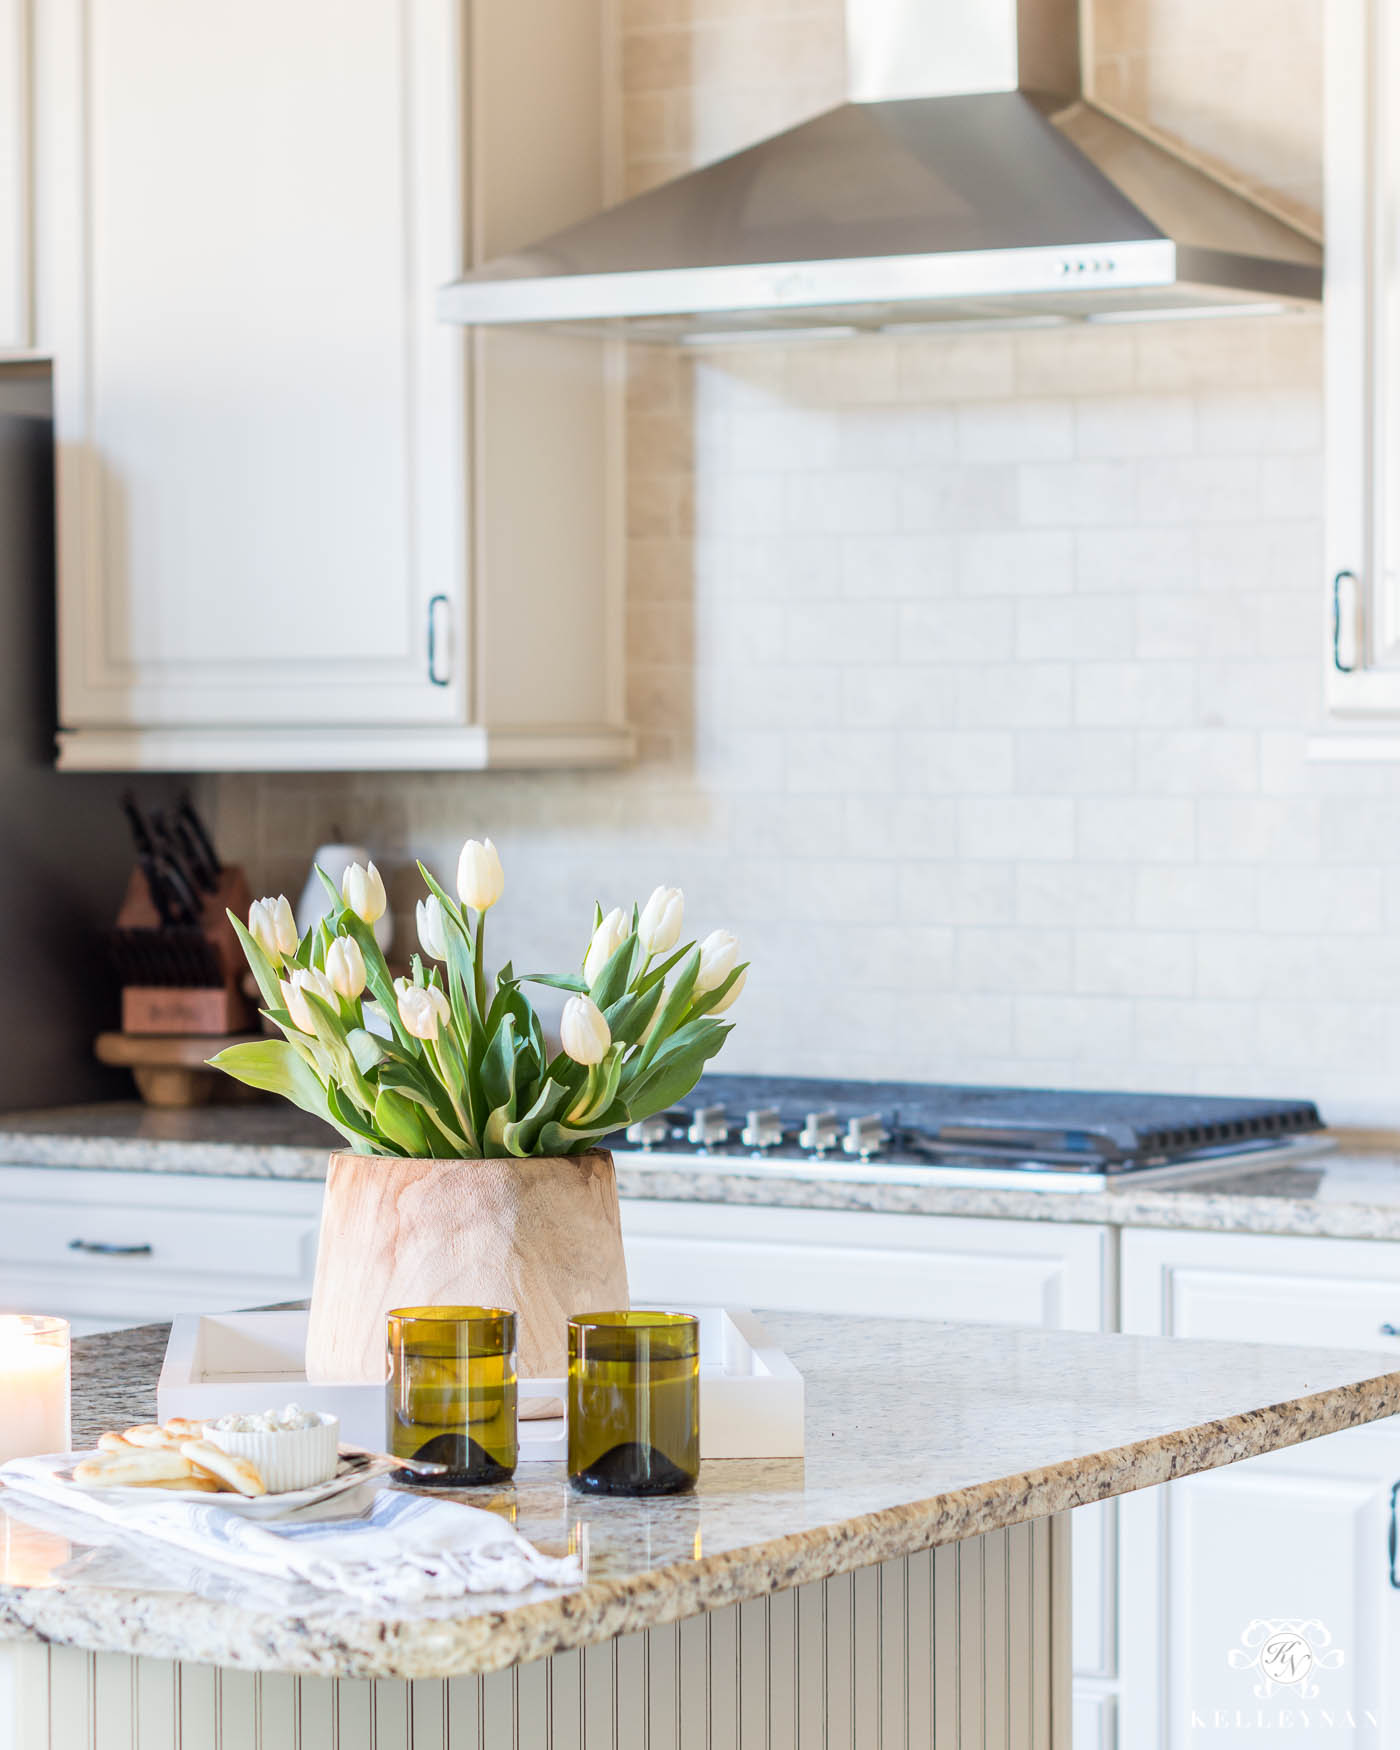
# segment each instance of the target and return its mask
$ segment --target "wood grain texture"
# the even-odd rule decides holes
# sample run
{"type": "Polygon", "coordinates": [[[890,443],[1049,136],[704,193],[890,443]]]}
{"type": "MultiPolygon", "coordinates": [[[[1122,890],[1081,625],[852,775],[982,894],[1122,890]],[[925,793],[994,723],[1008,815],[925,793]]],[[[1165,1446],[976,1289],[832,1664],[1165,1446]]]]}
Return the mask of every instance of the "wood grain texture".
{"type": "Polygon", "coordinates": [[[471,1304],[509,1308],[518,1314],[518,1359],[521,1378],[554,1378],[566,1373],[566,1319],[578,1312],[627,1308],[629,1300],[613,1161],[605,1150],[569,1157],[454,1161],[390,1159],[332,1154],[327,1176],[307,1344],[307,1375],[311,1380],[378,1381],[385,1377],[385,1314],[396,1306],[471,1304]]]}

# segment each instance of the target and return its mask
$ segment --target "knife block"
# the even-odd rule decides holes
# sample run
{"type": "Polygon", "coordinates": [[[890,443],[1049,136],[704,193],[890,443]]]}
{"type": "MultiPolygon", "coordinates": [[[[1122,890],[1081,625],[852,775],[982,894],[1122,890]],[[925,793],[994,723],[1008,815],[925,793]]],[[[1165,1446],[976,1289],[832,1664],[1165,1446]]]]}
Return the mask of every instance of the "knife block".
{"type": "Polygon", "coordinates": [[[197,925],[163,928],[143,871],[138,868],[132,873],[113,936],[113,950],[122,974],[122,1029],[125,1034],[222,1036],[247,1030],[255,1021],[243,989],[244,954],[226,912],[245,917],[251,903],[250,889],[241,867],[229,866],[222,870],[216,892],[201,895],[202,911],[197,925]]]}

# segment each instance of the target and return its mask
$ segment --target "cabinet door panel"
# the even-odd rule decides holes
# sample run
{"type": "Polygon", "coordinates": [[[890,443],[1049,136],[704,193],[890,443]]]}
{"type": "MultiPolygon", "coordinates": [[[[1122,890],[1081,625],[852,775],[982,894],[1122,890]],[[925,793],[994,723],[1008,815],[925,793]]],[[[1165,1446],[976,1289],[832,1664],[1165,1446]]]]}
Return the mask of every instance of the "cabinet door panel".
{"type": "MultiPolygon", "coordinates": [[[[1121,1505],[1120,1632],[1124,1742],[1142,1750],[1178,1750],[1220,1742],[1231,1731],[1268,1729],[1271,1744],[1334,1742],[1355,1750],[1393,1742],[1397,1724],[1393,1671],[1400,1669],[1400,1593],[1389,1584],[1390,1489],[1400,1477],[1400,1433],[1382,1424],[1340,1434],[1127,1498],[1121,1505]],[[1302,1693],[1293,1682],[1272,1685],[1255,1663],[1261,1623],[1309,1624],[1315,1655],[1328,1655],[1302,1693]]],[[[1122,1329],[1143,1334],[1396,1350],[1379,1325],[1400,1318],[1400,1246],[1363,1241],[1127,1230],[1122,1239],[1122,1329]]]]}
{"type": "Polygon", "coordinates": [[[0,0],[0,356],[7,350],[26,348],[30,343],[29,287],[31,254],[29,203],[29,133],[27,61],[27,9],[22,0],[0,0]]]}
{"type": "Polygon", "coordinates": [[[1400,1340],[1382,1328],[1390,1324],[1400,1330],[1400,1247],[1363,1241],[1277,1236],[1198,1234],[1128,1231],[1123,1239],[1123,1329],[1129,1332],[1327,1347],[1371,1348],[1400,1358],[1400,1340]]]}
{"type": "MultiPolygon", "coordinates": [[[[1297,1449],[1168,1486],[1165,1545],[1167,1564],[1165,1695],[1168,1750],[1184,1750],[1218,1740],[1223,1726],[1244,1719],[1279,1744],[1315,1744],[1326,1723],[1327,1741],[1356,1750],[1394,1741],[1383,1734],[1383,1722],[1394,1722],[1390,1672],[1400,1645],[1400,1597],[1388,1584],[1389,1471],[1378,1474],[1365,1462],[1366,1432],[1361,1431],[1359,1475],[1350,1468],[1358,1450],[1347,1433],[1319,1443],[1320,1450],[1297,1449]]],[[[1374,1459],[1400,1470],[1400,1447],[1374,1459]]]]}
{"type": "Polygon", "coordinates": [[[63,633],[62,714],[67,725],[361,721],[370,711],[376,721],[441,721],[463,716],[462,663],[451,686],[432,685],[425,666],[428,600],[446,592],[460,611],[463,542],[452,524],[466,496],[459,425],[465,368],[462,334],[434,320],[434,286],[461,264],[461,57],[456,8],[441,0],[401,7],[392,0],[249,0],[236,7],[190,7],[181,0],[56,0],[40,10],[37,68],[48,148],[42,156],[38,216],[49,250],[40,314],[58,362],[63,633]],[[78,129],[86,150],[61,154],[62,136],[78,129]]]}

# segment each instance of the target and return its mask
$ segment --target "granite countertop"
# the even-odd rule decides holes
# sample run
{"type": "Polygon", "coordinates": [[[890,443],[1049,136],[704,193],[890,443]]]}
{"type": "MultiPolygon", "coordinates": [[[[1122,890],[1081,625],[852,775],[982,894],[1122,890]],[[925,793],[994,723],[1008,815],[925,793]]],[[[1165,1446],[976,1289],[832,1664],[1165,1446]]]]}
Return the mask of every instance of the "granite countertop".
{"type": "MultiPolygon", "coordinates": [[[[754,1161],[744,1154],[687,1157],[684,1164],[624,1151],[615,1156],[622,1197],[1241,1232],[1400,1240],[1400,1147],[1356,1146],[1341,1133],[1336,1147],[1283,1164],[1243,1164],[1172,1182],[1135,1182],[1129,1174],[1120,1187],[1100,1192],[1053,1192],[1035,1188],[967,1189],[942,1184],[928,1170],[841,1161],[808,1169],[754,1161]]],[[[339,1141],[323,1124],[281,1103],[252,1103],[170,1111],[125,1102],[0,1115],[0,1164],[308,1180],[323,1179],[328,1153],[339,1141]]]]}
{"type": "MultiPolygon", "coordinates": [[[[347,1676],[448,1677],[510,1666],[1217,1466],[1393,1414],[1400,1408],[1400,1373],[1378,1373],[1376,1358],[1352,1353],[875,1319],[770,1315],[769,1329],[807,1377],[806,1460],[706,1462],[694,1495],[644,1501],[577,1499],[557,1463],[524,1467],[513,1486],[488,1493],[487,1506],[516,1514],[520,1531],[554,1554],[572,1545],[585,1557],[585,1582],[570,1591],[467,1598],[442,1617],[393,1621],[250,1610],[228,1595],[181,1590],[171,1577],[175,1556],[154,1543],[94,1550],[22,1524],[25,1508],[0,1489],[0,1635],[253,1669],[347,1676]]],[[[75,1346],[75,1434],[150,1418],[164,1326],[84,1339],[75,1346]]]]}

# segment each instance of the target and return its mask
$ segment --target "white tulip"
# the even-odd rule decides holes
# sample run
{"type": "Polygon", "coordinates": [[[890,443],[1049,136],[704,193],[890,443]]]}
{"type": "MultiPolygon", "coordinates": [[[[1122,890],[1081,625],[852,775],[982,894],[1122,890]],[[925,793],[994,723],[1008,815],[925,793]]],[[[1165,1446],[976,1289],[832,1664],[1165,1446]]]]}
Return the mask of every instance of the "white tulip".
{"type": "Polygon", "coordinates": [[[614,906],[601,921],[594,932],[584,958],[583,977],[590,986],[597,980],[612,955],[627,938],[630,932],[622,910],[614,906]]]}
{"type": "Polygon", "coordinates": [[[441,902],[436,895],[430,895],[425,899],[418,900],[416,907],[417,932],[422,951],[430,958],[444,962],[447,958],[446,935],[446,923],[441,902]]]}
{"type": "Polygon", "coordinates": [[[275,902],[266,898],[252,901],[249,911],[247,925],[249,932],[268,959],[275,964],[283,957],[278,941],[277,926],[272,908],[275,902]]]}
{"type": "Polygon", "coordinates": [[[679,888],[658,886],[653,891],[641,913],[638,926],[641,945],[644,952],[649,955],[666,952],[673,948],[681,934],[684,911],[683,893],[679,888]]]}
{"type": "Polygon", "coordinates": [[[398,999],[399,1014],[405,1028],[415,1038],[426,1041],[436,1041],[441,1025],[450,1018],[450,1004],[444,992],[437,986],[419,987],[411,986],[401,992],[398,999]]]}
{"type": "Polygon", "coordinates": [[[490,838],[483,841],[468,840],[463,847],[459,860],[457,879],[458,894],[463,904],[479,912],[487,910],[501,898],[504,886],[504,877],[500,858],[490,838]]]}
{"type": "Polygon", "coordinates": [[[589,997],[576,995],[569,998],[564,1007],[561,1019],[561,1044],[566,1054],[577,1063],[590,1066],[601,1062],[611,1046],[611,1035],[607,1022],[598,1006],[589,997]]]}
{"type": "Polygon", "coordinates": [[[295,955],[299,944],[299,933],[292,906],[285,894],[281,894],[274,900],[265,898],[262,903],[269,909],[274,924],[277,944],[283,957],[295,955]]]}
{"type": "Polygon", "coordinates": [[[367,868],[355,862],[346,869],[342,882],[342,898],[347,907],[366,924],[373,925],[383,916],[387,908],[387,897],[383,880],[372,860],[367,868]]]}
{"type": "Polygon", "coordinates": [[[700,945],[700,963],[693,989],[696,994],[703,994],[718,987],[728,977],[737,959],[739,944],[736,936],[726,930],[715,930],[700,945]]]}
{"type": "Polygon", "coordinates": [[[721,1014],[730,1008],[741,993],[747,980],[748,968],[746,967],[722,998],[712,1006],[708,1013],[712,1015],[721,1014]]]}
{"type": "Polygon", "coordinates": [[[334,989],[340,996],[353,1001],[359,997],[366,987],[367,977],[363,954],[357,942],[351,937],[335,937],[326,950],[325,973],[334,989]]]}
{"type": "Polygon", "coordinates": [[[294,968],[289,981],[279,981],[286,1007],[295,1025],[302,1031],[309,1034],[315,1034],[315,1023],[306,993],[314,993],[334,1010],[337,1006],[337,992],[324,974],[313,968],[294,968]]]}

